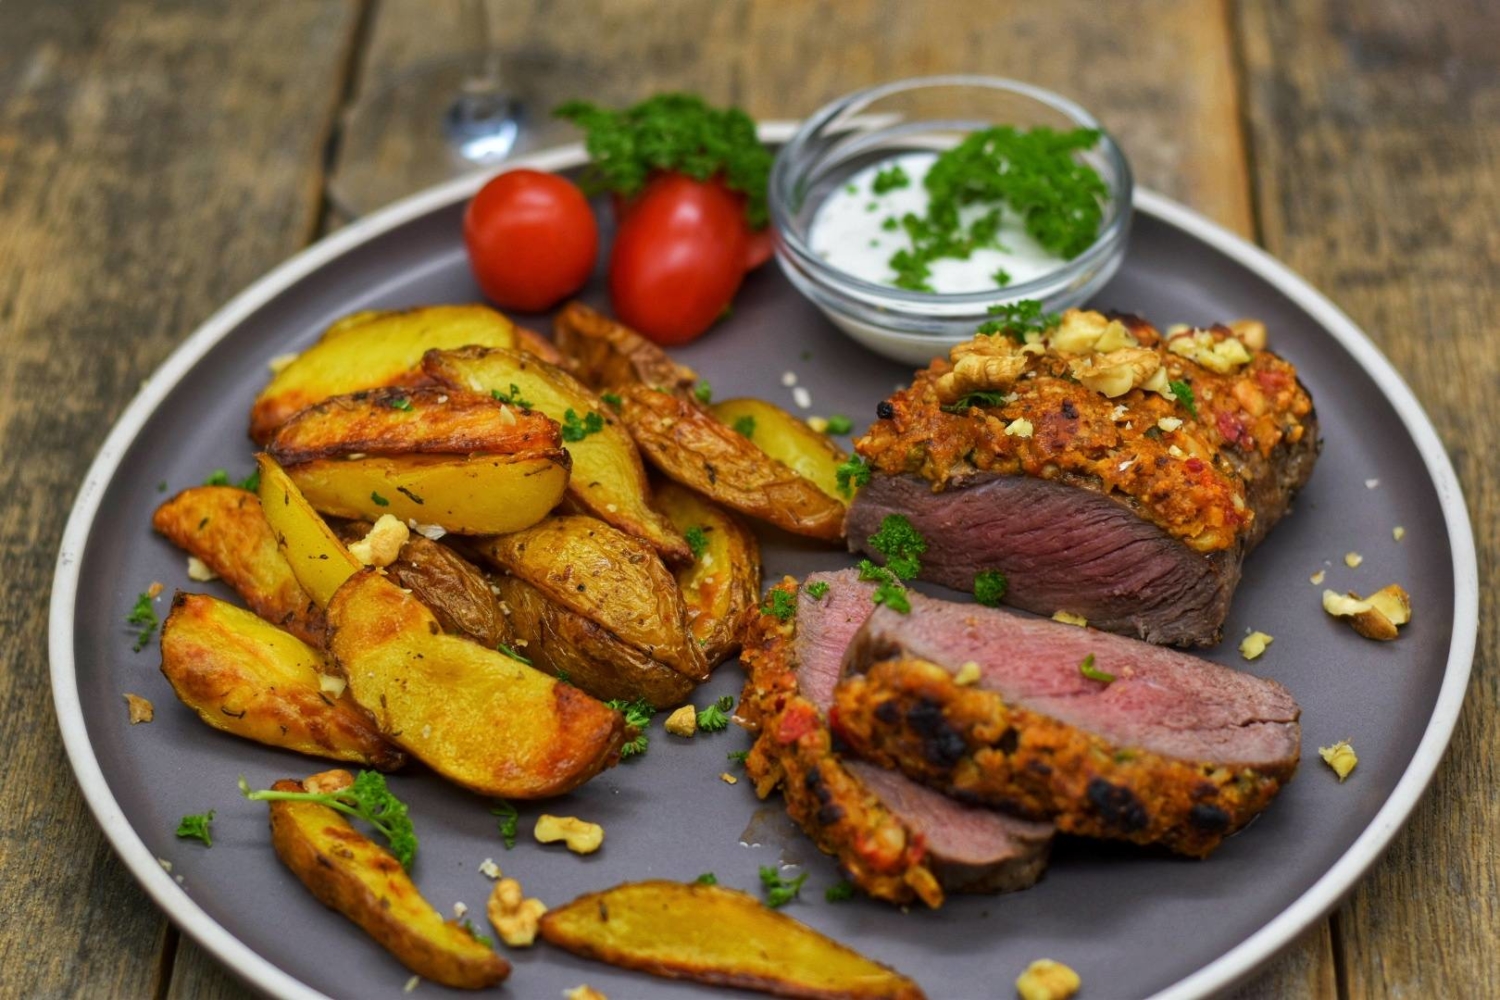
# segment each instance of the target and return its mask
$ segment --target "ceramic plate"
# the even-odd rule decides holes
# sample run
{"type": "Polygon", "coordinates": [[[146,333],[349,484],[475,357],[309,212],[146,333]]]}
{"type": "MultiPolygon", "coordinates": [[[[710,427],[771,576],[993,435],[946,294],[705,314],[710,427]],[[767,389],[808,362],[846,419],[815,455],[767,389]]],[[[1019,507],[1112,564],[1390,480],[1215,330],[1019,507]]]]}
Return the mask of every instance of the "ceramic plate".
{"type": "MultiPolygon", "coordinates": [[[[839,875],[771,802],[719,779],[750,739],[738,729],[681,742],[655,729],[649,754],[611,770],[546,811],[583,816],[606,827],[607,846],[587,859],[533,843],[528,829],[541,807],[524,807],[521,843],[505,851],[487,802],[415,769],[390,781],[410,806],[422,844],[413,875],[426,897],[444,912],[461,900],[480,915],[491,884],[478,867],[488,857],[552,905],[626,880],[716,873],[720,883],[757,892],[759,866],[795,863],[810,875],[801,898],[785,911],[913,977],[932,997],[1000,996],[1031,959],[1049,956],[1072,965],[1093,997],[1201,996],[1239,980],[1337,903],[1386,846],[1417,802],[1445,748],[1459,711],[1475,642],[1477,581],[1472,537],[1456,478],[1426,415],[1372,343],[1328,301],[1264,253],[1163,197],[1141,192],[1128,260],[1095,302],[1171,324],[1259,316],[1271,330],[1271,346],[1295,363],[1316,401],[1326,444],[1315,475],[1290,515],[1248,560],[1222,645],[1207,656],[1282,681],[1303,705],[1304,761],[1296,778],[1262,817],[1205,863],[1064,838],[1042,883],[1014,896],[955,898],[938,912],[822,899],[839,875]],[[1415,618],[1394,644],[1370,643],[1324,615],[1311,575],[1322,570],[1330,587],[1368,592],[1396,580],[1414,595],[1415,618]],[[1361,756],[1357,773],[1342,786],[1317,758],[1317,748],[1348,736],[1361,756]],[[1235,646],[1250,627],[1275,635],[1268,654],[1247,666],[1235,646]],[[1351,550],[1365,557],[1357,570],[1343,563],[1351,550]]],[[[274,356],[307,347],[334,318],[355,310],[477,300],[460,239],[461,209],[479,181],[465,179],[418,195],[346,228],[281,266],[210,318],[152,377],[109,435],[78,496],[60,553],[51,608],[51,665],[56,707],[71,762],[96,817],[131,870],[172,920],[246,980],[277,996],[400,997],[410,974],[354,926],[317,903],[273,857],[264,807],[238,798],[239,775],[258,787],[320,769],[317,762],[214,732],[179,705],[159,671],[156,643],[136,654],[122,618],[152,580],[166,584],[161,613],[175,587],[233,597],[221,584],[191,584],[182,554],[150,531],[150,512],[167,496],[223,466],[239,477],[253,468],[245,416],[274,356]],[[180,816],[216,809],[213,848],[173,836],[180,816]],[[122,695],[131,691],[156,703],[155,723],[130,727],[122,695]]],[[[859,431],[909,370],[855,348],[768,266],[747,279],[731,319],[676,355],[711,381],[719,398],[755,394],[797,411],[781,376],[790,370],[812,396],[811,414],[849,413],[859,431]]],[[[513,953],[512,995],[549,998],[585,981],[612,997],[687,997],[721,991],[625,973],[543,946],[513,953]]],[[[768,532],[763,535],[766,579],[850,564],[847,554],[768,532]]],[[[741,671],[725,664],[695,701],[740,690],[741,671]]],[[[532,158],[543,169],[573,169],[582,160],[576,146],[532,158]]],[[[766,126],[767,140],[786,139],[788,127],[766,126]]]]}

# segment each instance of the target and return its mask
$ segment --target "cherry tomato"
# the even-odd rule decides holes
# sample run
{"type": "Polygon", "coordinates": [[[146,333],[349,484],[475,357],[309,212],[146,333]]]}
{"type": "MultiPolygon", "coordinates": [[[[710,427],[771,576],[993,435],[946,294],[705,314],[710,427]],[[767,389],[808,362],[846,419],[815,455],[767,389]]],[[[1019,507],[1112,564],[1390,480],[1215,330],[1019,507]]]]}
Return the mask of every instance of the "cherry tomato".
{"type": "Polygon", "coordinates": [[[576,185],[558,175],[523,169],[502,173],[491,180],[471,199],[464,216],[464,236],[472,271],[484,294],[500,307],[529,312],[543,311],[580,290],[592,272],[598,249],[598,227],[588,200],[576,185]]]}
{"type": "MultiPolygon", "coordinates": [[[[754,230],[741,215],[746,238],[746,251],[744,265],[744,270],[748,272],[761,266],[771,259],[774,254],[774,245],[771,227],[767,225],[754,230]]],[[[617,194],[611,199],[618,224],[623,223],[639,201],[641,196],[627,199],[617,194]]],[[[743,213],[746,198],[742,193],[729,191],[730,196],[735,198],[743,213]]],[[[722,186],[722,182],[715,179],[712,183],[722,186]]]]}
{"type": "Polygon", "coordinates": [[[728,307],[743,278],[747,259],[747,238],[742,209],[737,197],[720,184],[700,182],[679,174],[666,173],[650,181],[643,192],[622,212],[609,269],[609,286],[614,310],[621,321],[662,345],[686,343],[704,332],[728,307]]]}

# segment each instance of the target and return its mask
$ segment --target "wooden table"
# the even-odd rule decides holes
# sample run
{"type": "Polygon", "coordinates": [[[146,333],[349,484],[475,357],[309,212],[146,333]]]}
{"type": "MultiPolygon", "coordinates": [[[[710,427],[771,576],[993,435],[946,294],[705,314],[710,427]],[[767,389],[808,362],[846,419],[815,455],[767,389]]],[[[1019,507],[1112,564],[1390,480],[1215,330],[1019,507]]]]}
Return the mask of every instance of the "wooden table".
{"type": "MultiPolygon", "coordinates": [[[[1143,184],[1176,197],[1263,245],[1332,296],[1367,329],[1412,384],[1455,459],[1478,534],[1484,588],[1479,660],[1454,745],[1410,826],[1347,902],[1242,990],[1246,997],[1500,996],[1500,779],[1495,547],[1500,485],[1500,338],[1494,333],[1500,302],[1500,5],[1487,0],[1288,0],[1152,0],[1142,3],[870,0],[507,0],[496,8],[504,42],[594,65],[597,97],[620,101],[661,88],[688,88],[768,118],[803,115],[831,97],[874,81],[935,72],[989,72],[1032,80],[1081,100],[1121,138],[1143,184]]],[[[336,141],[340,110],[363,89],[409,65],[465,47],[453,3],[10,0],[0,12],[0,448],[10,472],[0,503],[5,585],[0,591],[0,743],[11,753],[0,784],[0,996],[243,997],[246,989],[161,917],[106,845],[70,775],[53,719],[47,679],[46,609],[55,553],[71,499],[97,446],[142,379],[204,318],[247,283],[330,228],[325,185],[344,168],[336,141]]],[[[400,171],[400,148],[380,154],[400,171]]]]}

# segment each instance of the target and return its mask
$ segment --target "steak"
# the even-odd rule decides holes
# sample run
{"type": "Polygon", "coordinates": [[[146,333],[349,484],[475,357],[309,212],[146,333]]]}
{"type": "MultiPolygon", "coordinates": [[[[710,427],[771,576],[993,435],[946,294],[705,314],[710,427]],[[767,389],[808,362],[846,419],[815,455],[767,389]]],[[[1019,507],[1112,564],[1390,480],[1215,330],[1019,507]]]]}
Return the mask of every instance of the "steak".
{"type": "Polygon", "coordinates": [[[981,803],[1053,822],[1064,832],[1163,845],[1182,854],[1205,856],[1267,806],[1296,769],[1300,754],[1299,706],[1278,683],[1169,650],[1105,633],[971,605],[957,605],[909,593],[910,614],[876,608],[849,647],[830,722],[837,736],[873,763],[892,767],[963,801],[981,803]]]}
{"type": "MultiPolygon", "coordinates": [[[[742,658],[748,675],[739,715],[759,732],[745,765],[761,798],[780,786],[790,815],[823,851],[836,857],[855,884],[873,897],[903,904],[917,898],[934,907],[941,905],[946,891],[989,892],[1022,889],[1034,884],[1045,867],[1053,832],[1052,826],[958,803],[895,772],[841,756],[823,719],[832,699],[849,641],[872,611],[871,587],[851,571],[810,575],[807,582],[828,584],[828,591],[819,599],[800,588],[795,619],[784,623],[766,613],[752,623],[742,658]]],[[[790,593],[798,589],[790,578],[777,586],[790,593]]]]}
{"type": "Polygon", "coordinates": [[[853,500],[844,525],[851,549],[881,559],[870,539],[890,515],[903,515],[926,540],[918,578],[971,592],[980,573],[1000,573],[1009,581],[1002,600],[1035,613],[1069,612],[1102,629],[1165,645],[1202,646],[1218,643],[1244,558],[1288,510],[1293,495],[1311,476],[1319,445],[1312,403],[1290,363],[1253,345],[1263,338],[1221,327],[1160,333],[1143,320],[1069,310],[1055,327],[1020,344],[1007,335],[979,336],[917,373],[911,386],[879,405],[879,418],[855,449],[872,466],[869,481],[853,500]]]}

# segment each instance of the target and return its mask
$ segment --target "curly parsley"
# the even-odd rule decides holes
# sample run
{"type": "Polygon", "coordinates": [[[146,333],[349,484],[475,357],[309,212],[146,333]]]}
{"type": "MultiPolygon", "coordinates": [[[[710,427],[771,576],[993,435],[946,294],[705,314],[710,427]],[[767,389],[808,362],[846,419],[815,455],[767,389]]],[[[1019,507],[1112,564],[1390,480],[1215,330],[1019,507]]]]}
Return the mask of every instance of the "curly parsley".
{"type": "Polygon", "coordinates": [[[899,163],[889,167],[878,171],[872,182],[872,192],[877,195],[884,194],[894,190],[910,187],[910,177],[899,163]]]}
{"type": "Polygon", "coordinates": [[[621,749],[621,759],[644,754],[649,744],[647,730],[656,710],[650,702],[643,698],[635,701],[616,699],[607,702],[608,707],[624,713],[626,725],[636,730],[636,736],[624,744],[621,749]]]}
{"type": "Polygon", "coordinates": [[[147,645],[159,624],[159,619],[153,608],[151,592],[141,592],[138,596],[135,604],[124,620],[138,631],[132,651],[139,652],[147,645]]]}
{"type": "Polygon", "coordinates": [[[693,390],[693,394],[696,400],[705,405],[711,403],[713,396],[713,392],[711,384],[708,381],[704,380],[697,383],[693,390]]]}
{"type": "Polygon", "coordinates": [[[495,807],[491,810],[491,814],[498,818],[498,828],[503,843],[507,850],[514,848],[517,840],[519,821],[519,814],[517,808],[504,799],[498,801],[495,807]]]}
{"type": "Polygon", "coordinates": [[[242,775],[238,784],[242,796],[253,801],[301,801],[318,803],[369,823],[386,839],[391,854],[409,871],[419,844],[408,813],[408,807],[389,790],[384,775],[374,771],[361,771],[350,786],[336,791],[320,793],[261,790],[252,791],[242,775]]]}
{"type": "Polygon", "coordinates": [[[783,622],[790,620],[796,614],[796,599],[794,594],[782,589],[772,589],[767,596],[767,603],[761,606],[761,613],[771,615],[783,622]]]}
{"type": "Polygon", "coordinates": [[[853,898],[855,888],[852,882],[845,880],[828,887],[825,891],[825,900],[830,903],[847,901],[853,898]]]}
{"type": "Polygon", "coordinates": [[[993,607],[998,606],[1007,591],[1008,581],[1005,575],[998,571],[990,570],[977,573],[973,583],[973,594],[977,602],[984,606],[993,607]]]}
{"type": "Polygon", "coordinates": [[[728,727],[730,720],[729,712],[734,708],[734,698],[728,694],[719,698],[713,703],[697,713],[697,728],[702,731],[713,732],[721,731],[728,727]]]}
{"type": "Polygon", "coordinates": [[[521,389],[513,382],[509,387],[508,394],[497,389],[492,389],[491,394],[494,399],[528,410],[532,408],[532,403],[521,396],[521,389]]]}
{"type": "Polygon", "coordinates": [[[561,437],[564,442],[578,442],[591,435],[600,432],[604,426],[604,417],[596,411],[589,411],[581,420],[573,408],[568,408],[565,413],[561,428],[561,437]]]}
{"type": "Polygon", "coordinates": [[[205,814],[187,815],[183,816],[175,832],[177,837],[187,839],[198,839],[211,849],[212,841],[210,826],[216,811],[211,809],[205,814]]]}
{"type": "Polygon", "coordinates": [[[683,533],[694,560],[699,560],[710,545],[705,526],[690,526],[683,533]]]}
{"type": "Polygon", "coordinates": [[[1005,405],[1007,398],[1006,394],[994,391],[978,390],[964,395],[951,404],[944,405],[939,408],[944,412],[965,415],[970,408],[987,407],[999,407],[1005,405]]]}
{"type": "Polygon", "coordinates": [[[988,311],[994,318],[980,325],[977,332],[986,335],[1005,334],[1019,343],[1024,343],[1029,333],[1043,334],[1059,325],[1061,318],[1058,314],[1043,312],[1039,300],[1023,299],[1012,303],[999,304],[989,307],[988,311]]]}
{"type": "Polygon", "coordinates": [[[821,600],[828,592],[831,586],[825,581],[815,581],[807,584],[805,588],[808,594],[816,600],[821,600]]]}
{"type": "Polygon", "coordinates": [[[749,754],[749,750],[727,752],[726,759],[737,763],[744,764],[749,754]]]}
{"type": "Polygon", "coordinates": [[[805,873],[793,879],[784,879],[775,866],[760,866],[759,877],[766,894],[766,905],[772,908],[778,908],[799,897],[801,887],[809,875],[805,873]]]}
{"type": "Polygon", "coordinates": [[[868,538],[870,546],[885,558],[885,566],[897,577],[903,580],[915,578],[921,571],[920,557],[927,549],[927,542],[914,528],[908,518],[899,514],[885,515],[878,531],[868,538]]]}
{"type": "Polygon", "coordinates": [[[851,456],[836,469],[836,484],[839,491],[844,497],[850,497],[854,491],[869,483],[872,474],[869,466],[862,457],[856,454],[851,456]]]}
{"type": "Polygon", "coordinates": [[[859,578],[863,581],[878,583],[871,597],[873,603],[882,604],[899,613],[905,614],[910,612],[910,604],[905,586],[901,582],[890,570],[875,564],[866,558],[859,563],[859,578]]]}
{"type": "Polygon", "coordinates": [[[694,880],[695,884],[706,885],[717,885],[718,881],[716,875],[712,872],[706,872],[701,874],[694,880]]]}
{"type": "Polygon", "coordinates": [[[827,418],[827,433],[831,435],[847,435],[852,431],[853,425],[852,421],[847,415],[834,413],[827,418]]]}
{"type": "Polygon", "coordinates": [[[622,403],[622,399],[618,394],[611,392],[603,392],[600,396],[601,400],[612,407],[618,409],[622,403]]]}
{"type": "Polygon", "coordinates": [[[736,419],[732,426],[734,431],[747,439],[753,439],[756,428],[756,421],[754,416],[746,414],[736,419]]]}

